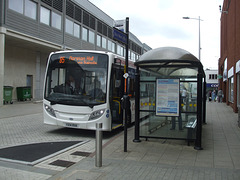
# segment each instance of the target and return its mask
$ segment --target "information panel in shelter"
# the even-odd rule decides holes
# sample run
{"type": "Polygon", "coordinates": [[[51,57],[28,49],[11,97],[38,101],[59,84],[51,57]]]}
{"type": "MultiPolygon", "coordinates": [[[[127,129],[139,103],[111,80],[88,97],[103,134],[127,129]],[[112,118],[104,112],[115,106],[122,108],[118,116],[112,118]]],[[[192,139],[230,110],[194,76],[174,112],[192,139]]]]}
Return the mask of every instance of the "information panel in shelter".
{"type": "Polygon", "coordinates": [[[179,108],[180,96],[179,89],[180,91],[179,79],[157,79],[156,86],[156,115],[163,116],[179,116],[179,108]]]}

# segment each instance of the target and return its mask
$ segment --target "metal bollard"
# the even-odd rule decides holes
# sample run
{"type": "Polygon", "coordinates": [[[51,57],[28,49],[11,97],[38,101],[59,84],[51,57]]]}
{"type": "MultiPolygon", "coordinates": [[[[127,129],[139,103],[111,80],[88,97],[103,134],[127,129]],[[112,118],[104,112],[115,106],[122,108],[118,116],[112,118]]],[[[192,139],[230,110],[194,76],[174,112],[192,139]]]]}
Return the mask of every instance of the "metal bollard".
{"type": "Polygon", "coordinates": [[[95,157],[95,166],[98,167],[102,167],[102,123],[96,123],[96,134],[95,149],[96,152],[95,157]]]}

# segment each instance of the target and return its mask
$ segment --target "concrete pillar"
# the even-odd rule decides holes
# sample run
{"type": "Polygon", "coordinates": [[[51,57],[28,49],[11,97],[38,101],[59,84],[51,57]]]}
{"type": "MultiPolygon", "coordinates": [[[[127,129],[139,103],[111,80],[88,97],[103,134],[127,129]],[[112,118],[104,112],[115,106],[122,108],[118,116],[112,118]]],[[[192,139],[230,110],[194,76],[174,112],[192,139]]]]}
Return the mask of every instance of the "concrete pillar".
{"type": "Polygon", "coordinates": [[[35,85],[35,99],[38,100],[39,100],[41,96],[40,93],[42,93],[41,88],[40,90],[41,84],[40,86],[41,78],[41,54],[42,53],[38,52],[36,54],[36,70],[35,85]]]}
{"type": "Polygon", "coordinates": [[[6,29],[2,27],[0,27],[0,106],[4,105],[3,104],[3,95],[4,79],[4,69],[5,53],[5,37],[6,29]]]}

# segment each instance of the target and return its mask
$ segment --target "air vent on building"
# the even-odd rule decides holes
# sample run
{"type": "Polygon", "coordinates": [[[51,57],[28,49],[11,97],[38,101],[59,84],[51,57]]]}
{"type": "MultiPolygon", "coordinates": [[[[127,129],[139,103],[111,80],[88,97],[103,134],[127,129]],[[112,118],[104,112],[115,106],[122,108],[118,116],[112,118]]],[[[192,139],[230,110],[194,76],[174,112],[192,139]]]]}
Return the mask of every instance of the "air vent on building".
{"type": "Polygon", "coordinates": [[[89,14],[85,11],[83,11],[83,24],[89,27],[89,14]]]}
{"type": "Polygon", "coordinates": [[[142,50],[140,46],[136,46],[139,48],[137,48],[137,52],[138,54],[142,54],[142,50]]]}
{"type": "Polygon", "coordinates": [[[42,0],[42,2],[52,7],[52,0],[42,0]]]}
{"type": "Polygon", "coordinates": [[[53,8],[61,12],[62,12],[63,6],[63,0],[53,0],[53,8]]]}
{"type": "Polygon", "coordinates": [[[96,17],[90,16],[90,28],[94,29],[95,31],[95,23],[96,25],[95,21],[95,18],[96,17]]]}
{"type": "Polygon", "coordinates": [[[134,43],[132,43],[132,50],[136,52],[136,44],[134,43]]]}
{"type": "Polygon", "coordinates": [[[82,10],[79,8],[75,6],[75,14],[74,19],[80,22],[82,21],[81,18],[82,14],[82,10]]]}
{"type": "Polygon", "coordinates": [[[112,33],[112,28],[108,27],[108,36],[111,40],[113,36],[112,33]]]}
{"type": "Polygon", "coordinates": [[[97,26],[97,31],[102,34],[102,22],[98,21],[97,26]]]}
{"type": "Polygon", "coordinates": [[[67,1],[66,4],[66,15],[72,18],[74,17],[74,4],[69,1],[67,1]]]}
{"type": "Polygon", "coordinates": [[[103,35],[107,36],[107,25],[105,24],[103,24],[103,35]]]}

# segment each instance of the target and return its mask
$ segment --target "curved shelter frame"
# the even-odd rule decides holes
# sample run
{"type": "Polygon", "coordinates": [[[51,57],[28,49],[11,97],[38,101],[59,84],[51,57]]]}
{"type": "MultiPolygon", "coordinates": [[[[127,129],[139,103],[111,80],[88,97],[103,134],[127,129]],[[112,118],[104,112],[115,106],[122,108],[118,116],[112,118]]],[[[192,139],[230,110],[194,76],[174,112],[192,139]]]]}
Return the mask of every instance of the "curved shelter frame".
{"type": "Polygon", "coordinates": [[[190,141],[195,141],[195,149],[202,149],[201,141],[202,133],[202,123],[205,123],[206,109],[206,98],[205,94],[206,88],[205,76],[202,64],[196,57],[187,51],[176,47],[161,47],[147,52],[141,56],[139,60],[134,63],[137,68],[136,72],[135,117],[135,137],[134,142],[139,142],[141,138],[153,138],[172,139],[187,140],[189,145],[190,141]]]}

